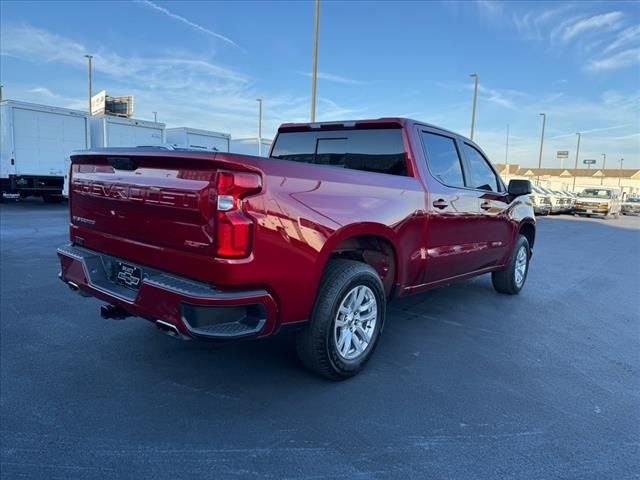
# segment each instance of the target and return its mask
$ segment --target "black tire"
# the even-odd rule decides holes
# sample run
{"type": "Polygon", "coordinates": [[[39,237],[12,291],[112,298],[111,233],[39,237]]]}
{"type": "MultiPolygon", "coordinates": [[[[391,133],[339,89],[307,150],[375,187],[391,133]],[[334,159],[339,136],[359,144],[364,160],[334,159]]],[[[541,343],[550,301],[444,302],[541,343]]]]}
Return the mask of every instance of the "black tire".
{"type": "Polygon", "coordinates": [[[44,202],[47,203],[51,204],[56,203],[61,203],[63,200],[63,196],[60,194],[46,194],[42,196],[44,202]]]}
{"type": "Polygon", "coordinates": [[[529,263],[531,255],[530,248],[527,238],[523,235],[519,235],[516,242],[514,249],[505,270],[497,271],[492,273],[492,283],[495,289],[501,293],[513,295],[517,294],[521,291],[525,284],[529,269],[529,263]],[[524,248],[526,257],[525,269],[520,283],[517,282],[516,275],[516,266],[518,259],[518,255],[522,248],[524,248]]]}
{"type": "MultiPolygon", "coordinates": [[[[361,371],[374,352],[378,342],[385,317],[386,299],[383,285],[376,271],[367,264],[353,260],[338,259],[329,261],[322,277],[309,324],[296,335],[296,348],[298,356],[305,367],[318,374],[332,380],[342,380],[350,377],[361,371]],[[350,293],[359,286],[369,287],[366,294],[375,296],[376,306],[375,321],[369,342],[358,357],[354,359],[346,359],[338,350],[338,342],[335,323],[341,304],[348,299],[350,293]]],[[[354,333],[349,335],[349,343],[352,337],[362,338],[354,333]]]]}

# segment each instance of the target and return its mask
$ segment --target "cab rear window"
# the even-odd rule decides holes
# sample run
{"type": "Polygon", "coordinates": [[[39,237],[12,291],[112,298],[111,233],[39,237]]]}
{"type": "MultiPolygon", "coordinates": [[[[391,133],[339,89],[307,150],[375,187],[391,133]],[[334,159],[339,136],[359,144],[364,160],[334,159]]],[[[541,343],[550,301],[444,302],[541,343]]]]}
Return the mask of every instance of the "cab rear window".
{"type": "Polygon", "coordinates": [[[406,157],[401,129],[360,129],[352,130],[289,132],[282,132],[278,134],[271,154],[272,158],[291,161],[388,174],[404,176],[408,175],[406,157]]]}

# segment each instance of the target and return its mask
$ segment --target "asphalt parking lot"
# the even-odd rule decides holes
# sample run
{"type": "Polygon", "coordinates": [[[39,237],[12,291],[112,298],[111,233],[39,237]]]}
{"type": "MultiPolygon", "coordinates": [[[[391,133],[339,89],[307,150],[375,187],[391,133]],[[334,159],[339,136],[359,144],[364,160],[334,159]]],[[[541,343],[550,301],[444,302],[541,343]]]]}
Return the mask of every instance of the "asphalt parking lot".
{"type": "Polygon", "coordinates": [[[155,478],[299,478],[303,479],[462,478],[594,478],[638,478],[640,459],[640,216],[608,221],[559,217],[541,218],[528,283],[520,296],[510,297],[495,293],[487,276],[393,303],[380,345],[368,368],[360,376],[342,383],[330,383],[299,368],[289,335],[265,341],[220,346],[175,340],[158,333],[151,323],[140,320],[108,321],[99,318],[99,300],[79,298],[57,279],[56,247],[66,242],[66,205],[46,205],[37,200],[1,205],[0,429],[2,478],[155,478]]]}

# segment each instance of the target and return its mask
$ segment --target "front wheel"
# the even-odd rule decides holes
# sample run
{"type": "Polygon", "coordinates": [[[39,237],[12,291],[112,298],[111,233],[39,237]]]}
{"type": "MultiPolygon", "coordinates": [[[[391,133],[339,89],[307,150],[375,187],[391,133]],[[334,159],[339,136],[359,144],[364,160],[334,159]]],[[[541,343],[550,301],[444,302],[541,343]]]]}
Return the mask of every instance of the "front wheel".
{"type": "Polygon", "coordinates": [[[308,325],[296,336],[296,347],[299,358],[306,367],[312,371],[332,380],[341,380],[357,374],[371,357],[377,345],[385,315],[386,299],[383,284],[375,270],[365,263],[342,259],[329,261],[322,278],[311,318],[308,325]]]}
{"type": "Polygon", "coordinates": [[[495,289],[501,293],[514,295],[519,293],[523,287],[527,278],[530,256],[530,247],[527,239],[524,235],[519,235],[512,255],[505,269],[492,273],[492,282],[495,289]]]}

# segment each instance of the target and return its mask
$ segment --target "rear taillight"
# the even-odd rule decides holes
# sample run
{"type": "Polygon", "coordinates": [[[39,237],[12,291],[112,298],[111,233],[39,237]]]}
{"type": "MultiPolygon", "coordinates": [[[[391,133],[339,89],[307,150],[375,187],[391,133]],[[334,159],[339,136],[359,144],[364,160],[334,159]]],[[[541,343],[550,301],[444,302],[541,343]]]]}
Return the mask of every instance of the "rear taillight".
{"type": "Polygon", "coordinates": [[[228,258],[240,258],[248,256],[251,250],[254,221],[244,213],[242,205],[242,198],[260,191],[261,187],[261,178],[257,173],[221,171],[217,173],[216,186],[217,197],[216,202],[216,256],[228,258]]]}

